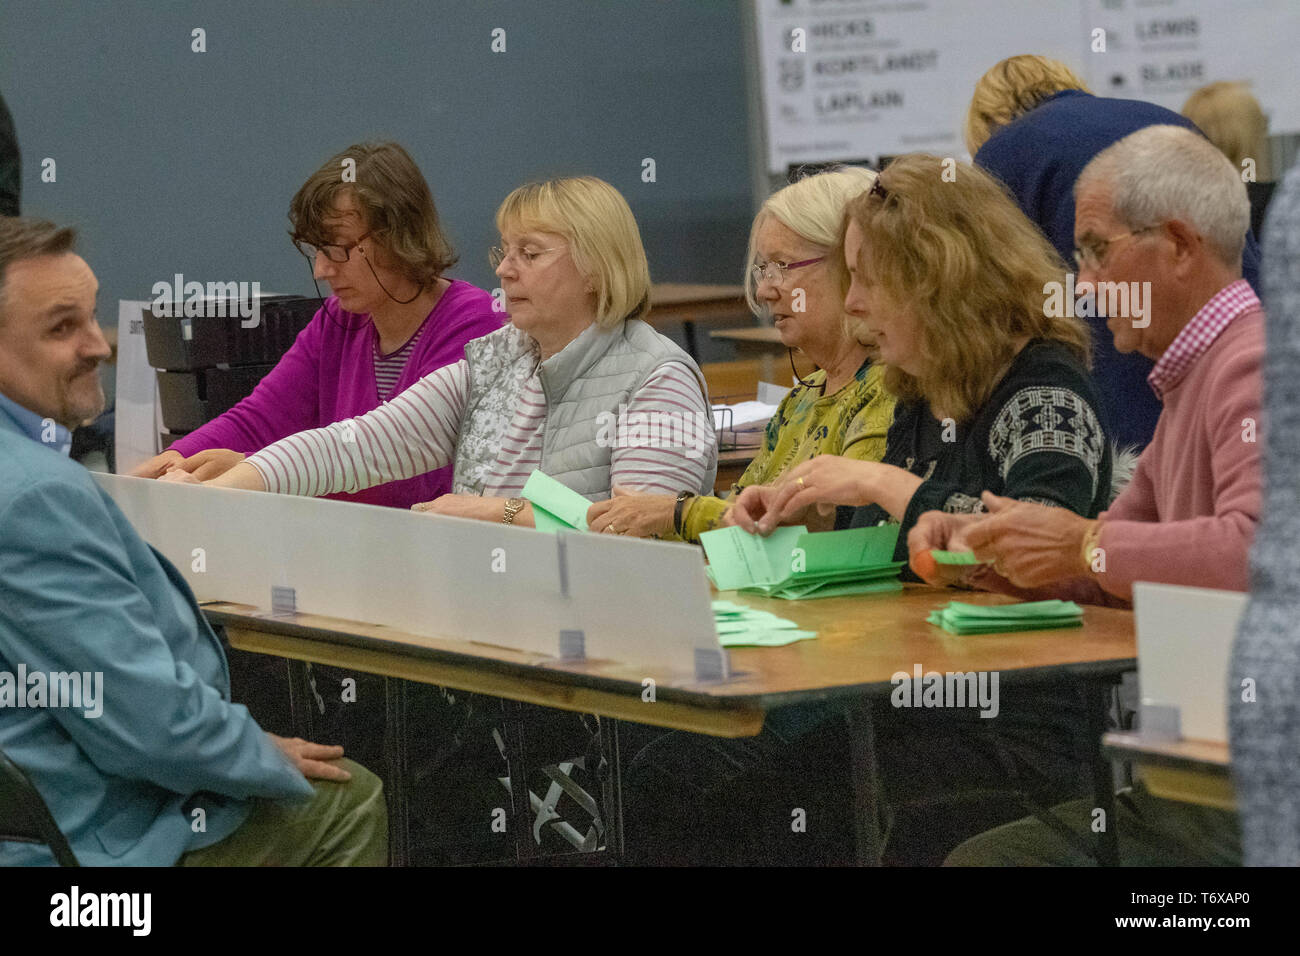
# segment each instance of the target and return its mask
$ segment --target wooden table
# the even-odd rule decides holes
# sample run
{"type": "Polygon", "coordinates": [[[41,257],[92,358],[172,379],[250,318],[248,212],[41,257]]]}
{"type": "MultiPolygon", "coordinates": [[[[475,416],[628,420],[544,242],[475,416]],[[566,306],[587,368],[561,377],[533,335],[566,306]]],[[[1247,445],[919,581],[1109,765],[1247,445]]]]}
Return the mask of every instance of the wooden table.
{"type": "Polygon", "coordinates": [[[662,331],[664,327],[682,324],[688,353],[699,362],[695,325],[699,323],[713,325],[753,321],[753,316],[744,296],[744,287],[739,285],[686,284],[677,283],[654,283],[651,290],[651,310],[645,321],[662,331]]]}
{"type": "MultiPolygon", "coordinates": [[[[239,649],[365,671],[546,706],[721,737],[756,736],[769,709],[807,701],[836,701],[844,707],[849,727],[858,853],[863,862],[879,862],[880,848],[872,706],[891,694],[895,673],[911,674],[917,664],[926,672],[998,671],[1003,687],[1055,681],[1082,682],[1091,703],[1087,732],[1098,748],[1094,768],[1095,797],[1114,819],[1110,769],[1099,752],[1111,684],[1137,663],[1132,612],[1089,606],[1083,628],[956,638],[924,621],[929,611],[955,597],[978,604],[1006,603],[1009,599],[991,594],[941,591],[917,585],[898,593],[794,602],[727,593],[727,599],[776,613],[820,634],[817,639],[779,648],[737,648],[730,651],[732,678],[718,683],[686,679],[657,686],[654,703],[643,700],[642,669],[607,661],[569,661],[446,637],[422,637],[382,627],[304,614],[274,616],[245,605],[209,603],[203,609],[213,623],[224,625],[231,645],[239,649]]],[[[1113,827],[1101,839],[1108,858],[1114,859],[1113,827]]],[[[622,808],[615,783],[612,833],[622,808]]],[[[616,723],[612,767],[619,766],[616,723]]],[[[609,844],[621,851],[621,833],[609,844]]]]}
{"type": "Polygon", "coordinates": [[[1141,767],[1143,783],[1152,794],[1162,798],[1230,810],[1236,809],[1235,793],[1231,777],[1229,746],[1225,743],[1190,739],[1172,740],[1159,740],[1137,733],[1110,732],[1103,737],[1104,750],[1111,758],[1128,760],[1141,767]]]}

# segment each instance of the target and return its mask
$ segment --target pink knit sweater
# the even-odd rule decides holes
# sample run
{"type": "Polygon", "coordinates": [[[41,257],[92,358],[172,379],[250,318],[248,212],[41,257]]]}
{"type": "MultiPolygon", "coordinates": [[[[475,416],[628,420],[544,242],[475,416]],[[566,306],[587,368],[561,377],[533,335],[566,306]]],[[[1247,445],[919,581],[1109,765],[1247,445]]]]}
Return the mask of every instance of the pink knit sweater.
{"type": "Polygon", "coordinates": [[[1131,482],[1101,517],[1102,531],[1098,545],[1104,551],[1105,571],[1033,590],[1017,589],[991,573],[976,580],[977,585],[1031,599],[1055,597],[1096,604],[1124,605],[1131,601],[1133,582],[1142,581],[1248,591],[1248,553],[1261,514],[1261,367],[1265,346],[1263,312],[1257,308],[1236,318],[1164,397],[1164,406],[1151,443],[1145,448],[1131,482]]]}

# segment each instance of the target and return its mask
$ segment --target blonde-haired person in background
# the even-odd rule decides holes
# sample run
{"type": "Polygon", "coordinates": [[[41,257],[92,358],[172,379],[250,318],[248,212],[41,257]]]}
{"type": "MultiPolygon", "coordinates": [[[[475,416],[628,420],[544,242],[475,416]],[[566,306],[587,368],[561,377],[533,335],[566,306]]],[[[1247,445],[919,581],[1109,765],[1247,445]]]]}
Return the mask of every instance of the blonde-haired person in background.
{"type": "Polygon", "coordinates": [[[532,527],[532,506],[519,496],[529,475],[537,468],[594,502],[608,497],[614,483],[646,492],[711,491],[716,467],[716,444],[703,376],[691,357],[640,319],[649,310],[650,274],[636,221],[620,192],[595,177],[576,177],[520,186],[504,200],[496,215],[502,245],[491,254],[506,297],[511,324],[466,346],[466,359],[432,373],[380,408],[357,418],[294,435],[264,449],[210,483],[217,485],[310,496],[358,489],[454,464],[453,493],[415,506],[419,510],[532,527]],[[602,439],[602,422],[619,414],[687,423],[690,427],[665,432],[688,443],[624,446],[602,439]]]}
{"type": "Polygon", "coordinates": [[[1244,82],[1215,82],[1195,90],[1181,108],[1182,114],[1196,124],[1209,140],[1226,155],[1243,177],[1251,205],[1251,228],[1260,237],[1265,212],[1276,184],[1273,180],[1268,134],[1269,122],[1258,101],[1244,82]]]}
{"type": "Polygon", "coordinates": [[[964,122],[963,135],[967,149],[973,157],[993,133],[1060,92],[1071,90],[1087,93],[1091,92],[1082,78],[1063,62],[1036,55],[1019,55],[1004,59],[988,70],[977,82],[964,122]]]}
{"type": "MultiPolygon", "coordinates": [[[[1169,124],[1195,129],[1190,121],[1169,109],[1144,101],[1092,96],[1066,65],[1041,56],[1021,55],[998,62],[976,84],[966,122],[967,142],[976,164],[1005,183],[1025,214],[1045,233],[1063,260],[1069,263],[1074,252],[1074,184],[1084,167],[1104,149],[1141,128],[1169,124]]],[[[1101,395],[1103,422],[1118,446],[1140,451],[1152,439],[1161,404],[1145,381],[1154,364],[1141,355],[1118,353],[1104,316],[1087,316],[1094,343],[1092,375],[1101,395]]],[[[1244,275],[1253,286],[1257,284],[1259,251],[1253,236],[1249,235],[1243,262],[1244,275]]]]}
{"type": "MultiPolygon", "coordinates": [[[[823,453],[878,462],[885,452],[885,436],[893,415],[894,399],[882,386],[884,367],[872,361],[874,343],[850,323],[843,306],[842,271],[834,254],[847,202],[875,185],[875,172],[860,168],[846,167],[813,174],[781,189],[766,200],[754,220],[750,234],[745,280],[746,298],[755,313],[771,316],[785,346],[799,350],[819,367],[785,396],[766,429],[763,445],[732,490],[732,497],[748,485],[771,483],[793,466],[823,453]]],[[[627,495],[616,492],[615,497],[590,507],[588,525],[597,532],[612,524],[635,535],[675,536],[695,542],[703,532],[729,523],[729,500],[709,495],[627,495]]]]}

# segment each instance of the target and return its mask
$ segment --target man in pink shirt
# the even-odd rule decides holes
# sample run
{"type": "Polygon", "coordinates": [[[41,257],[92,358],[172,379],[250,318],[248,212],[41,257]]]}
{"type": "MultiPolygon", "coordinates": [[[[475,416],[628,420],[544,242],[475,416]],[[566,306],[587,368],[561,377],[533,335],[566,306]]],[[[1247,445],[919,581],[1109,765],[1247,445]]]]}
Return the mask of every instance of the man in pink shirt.
{"type": "MultiPolygon", "coordinates": [[[[1237,170],[1205,140],[1180,127],[1158,126],[1135,132],[1101,153],[1086,167],[1076,183],[1075,257],[1081,286],[1093,282],[1099,307],[1109,302],[1107,323],[1121,352],[1137,351],[1157,361],[1148,380],[1164,404],[1153,439],[1142,455],[1131,483],[1095,521],[1059,509],[983,495],[988,514],[963,516],[933,512],[921,517],[908,539],[913,557],[933,547],[968,548],[991,565],[973,573],[967,583],[1032,599],[1056,597],[1091,603],[1127,605],[1136,580],[1239,590],[1248,588],[1248,552],[1261,511],[1259,439],[1264,330],[1262,306],[1241,274],[1242,249],[1249,219],[1249,202],[1237,170]]],[[[929,574],[930,584],[952,583],[929,574]]]]}
{"type": "MultiPolygon", "coordinates": [[[[1058,597],[1096,603],[1128,604],[1136,580],[1243,590],[1248,588],[1248,554],[1261,511],[1260,420],[1264,328],[1262,307],[1240,271],[1250,206],[1238,171],[1205,140],[1180,127],[1156,126],[1132,134],[1095,157],[1076,182],[1075,243],[1081,281],[1096,283],[1097,300],[1118,301],[1104,283],[1124,283],[1130,309],[1108,309],[1108,323],[1120,351],[1137,351],[1157,361],[1148,380],[1165,406],[1131,483],[1095,522],[1058,509],[985,496],[988,516],[923,515],[908,539],[912,556],[934,547],[968,548],[993,565],[974,574],[970,583],[1032,599],[1058,597]]],[[[1139,782],[1116,797],[1118,847],[1122,865],[1236,865],[1241,861],[1240,832],[1234,812],[1156,799],[1139,782]]],[[[1076,836],[1071,840],[1039,819],[1027,818],[973,837],[948,855],[947,865],[1088,865],[1094,801],[1082,800],[1054,807],[1052,814],[1076,836]]]]}

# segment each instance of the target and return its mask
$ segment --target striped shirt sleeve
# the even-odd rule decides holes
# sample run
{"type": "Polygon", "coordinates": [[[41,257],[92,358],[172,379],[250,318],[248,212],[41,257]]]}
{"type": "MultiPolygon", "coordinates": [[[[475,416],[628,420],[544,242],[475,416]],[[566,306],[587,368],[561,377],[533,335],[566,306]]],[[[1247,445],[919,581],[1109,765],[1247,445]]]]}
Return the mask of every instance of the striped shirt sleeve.
{"type": "Polygon", "coordinates": [[[623,432],[612,454],[611,483],[651,494],[674,494],[687,489],[698,492],[712,490],[703,488],[710,464],[716,457],[716,440],[712,416],[693,371],[680,362],[669,362],[658,368],[629,401],[623,432]]]}
{"type": "Polygon", "coordinates": [[[271,445],[246,460],[260,472],[269,491],[304,496],[351,493],[388,482],[410,478],[447,465],[453,458],[458,431],[470,389],[466,360],[434,370],[387,403],[364,415],[298,433],[271,445]]]}

